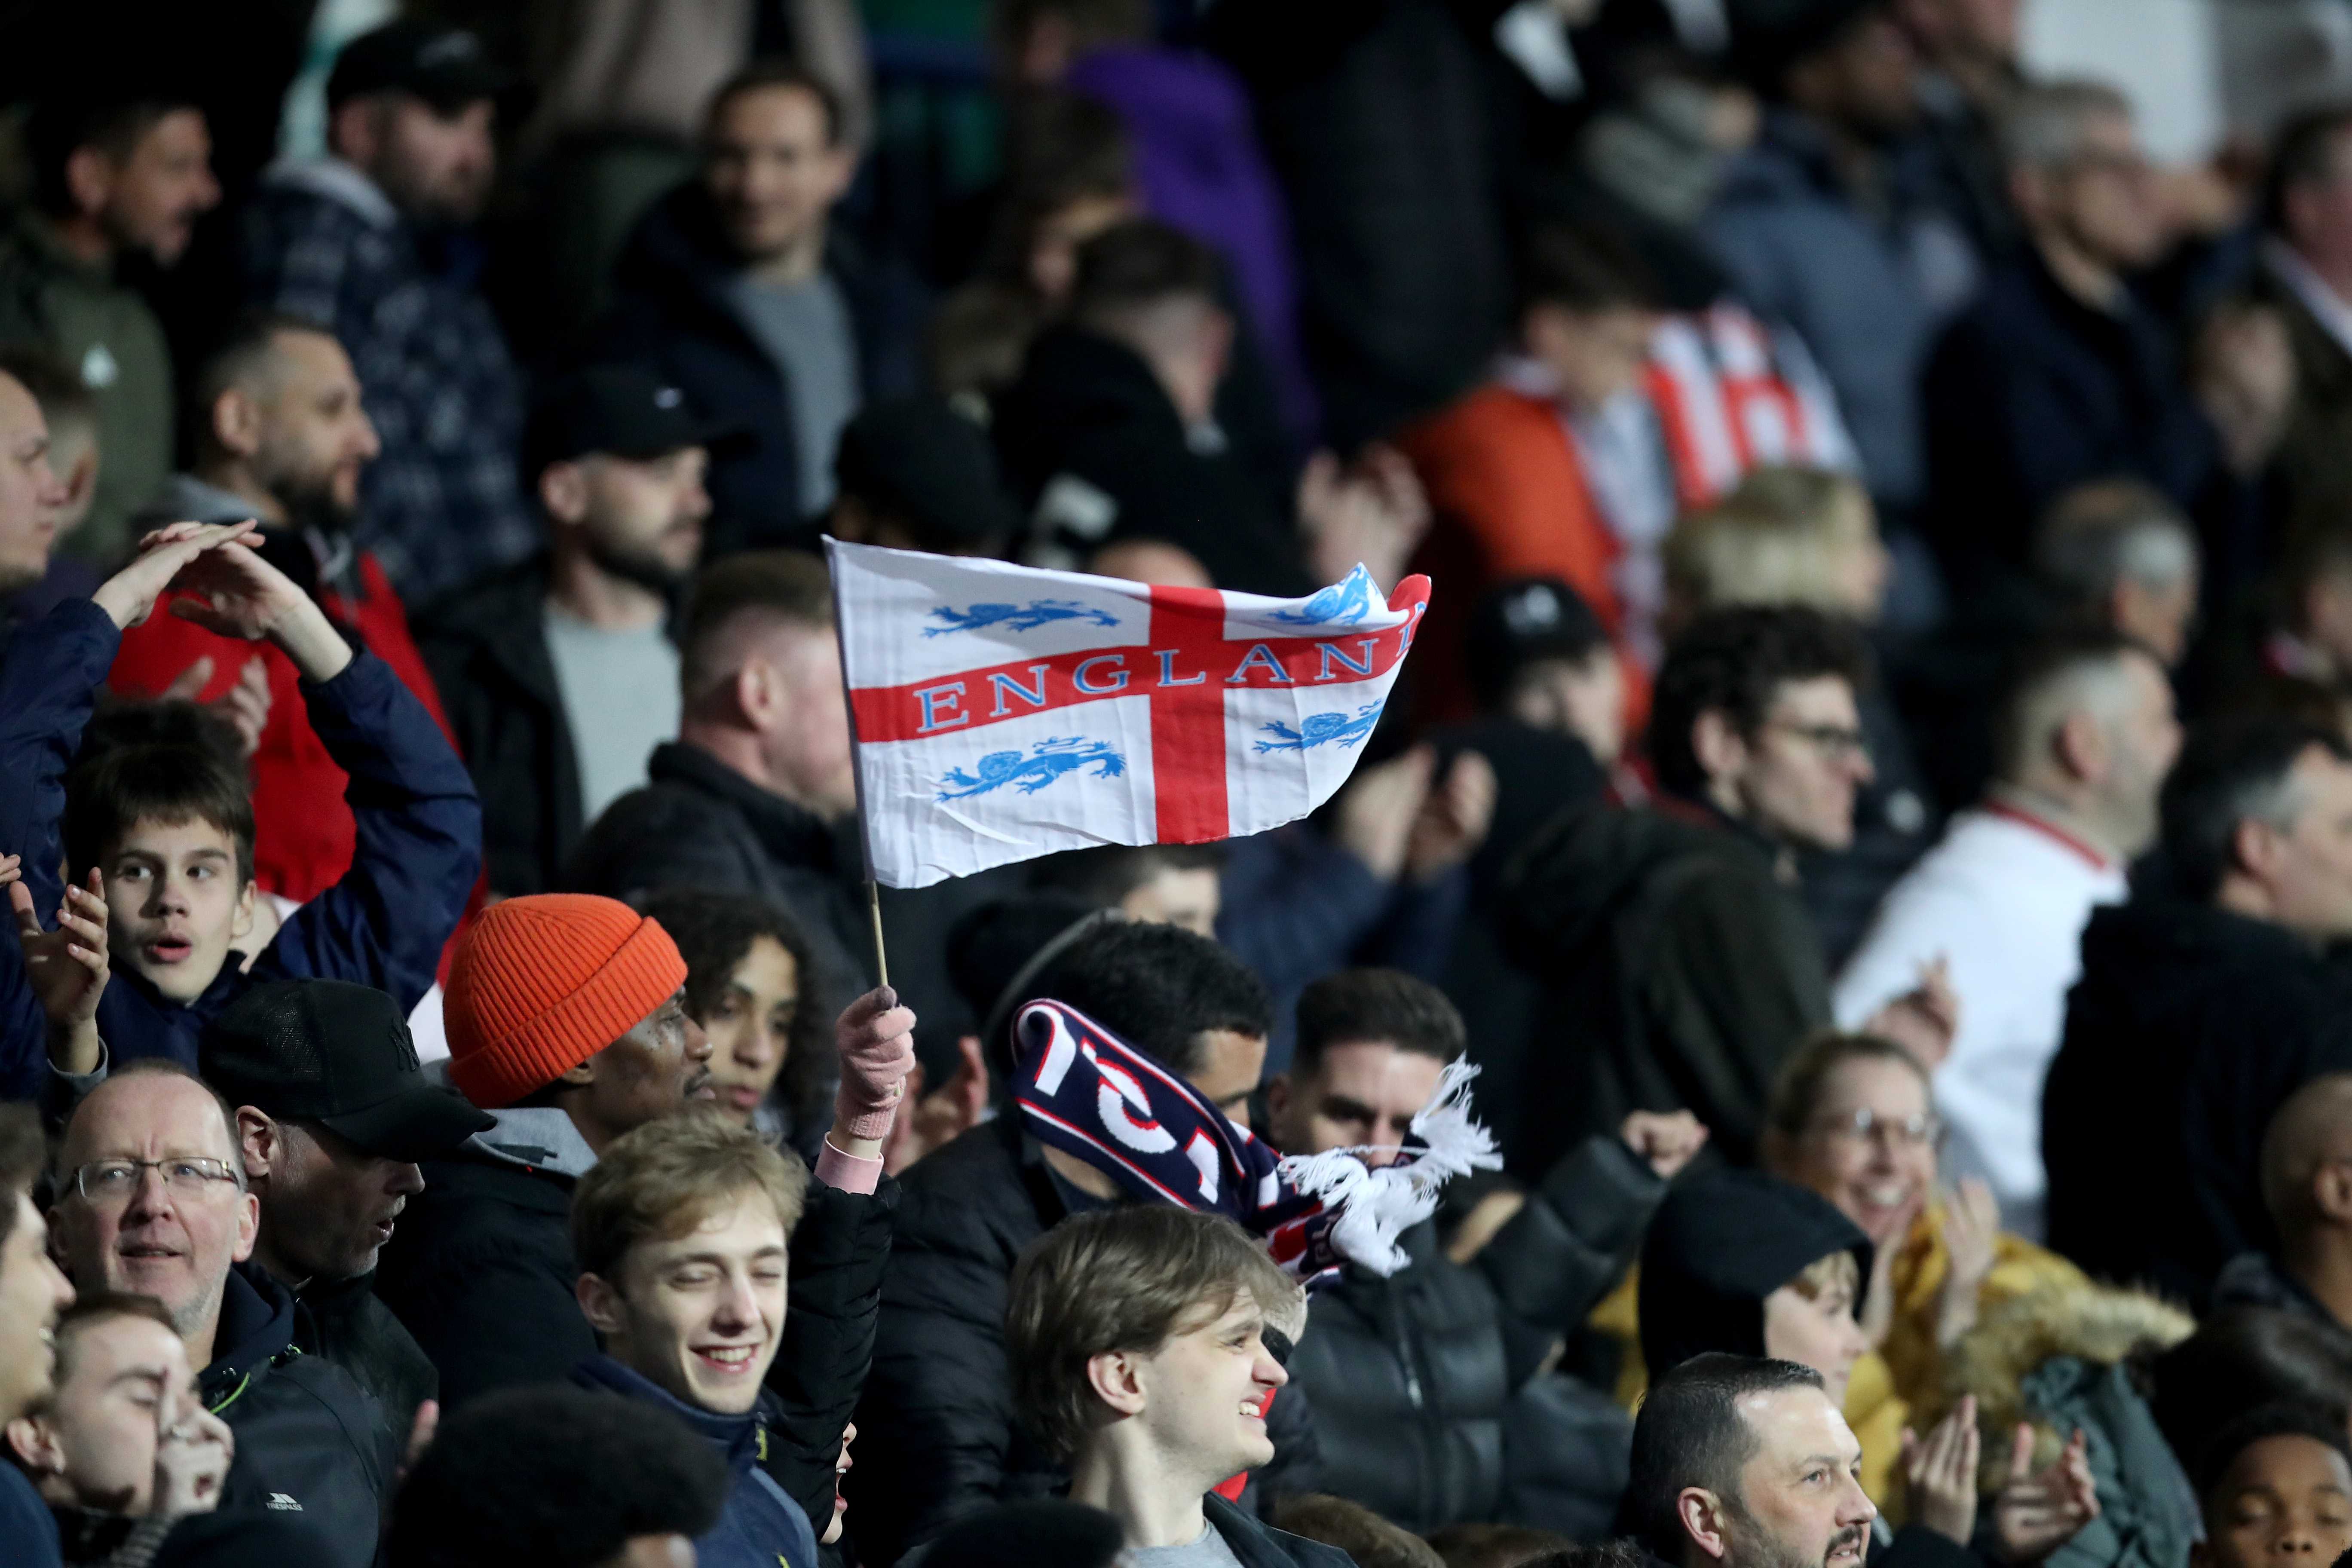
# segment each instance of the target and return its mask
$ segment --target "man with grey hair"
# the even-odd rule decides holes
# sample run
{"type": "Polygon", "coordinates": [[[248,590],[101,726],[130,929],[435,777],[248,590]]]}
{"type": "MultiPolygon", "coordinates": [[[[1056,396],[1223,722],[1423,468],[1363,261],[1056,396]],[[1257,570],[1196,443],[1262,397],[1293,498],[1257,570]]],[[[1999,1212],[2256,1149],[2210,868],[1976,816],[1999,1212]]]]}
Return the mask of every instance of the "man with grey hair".
{"type": "Polygon", "coordinates": [[[1860,1028],[1889,1000],[1916,985],[1922,968],[1942,960],[1960,1010],[1948,1055],[1931,1063],[1937,1104],[1952,1131],[1949,1171],[1985,1180],[2001,1206],[2007,1229],[2038,1237],[2044,1190],[2039,1104],[2042,1078],[2060,1040],[2066,994],[2078,974],[2078,939],[2094,909],[2126,898],[2125,866],[2156,837],[2158,790],[2180,742],[2166,672],[2149,650],[2112,630],[2090,628],[2053,633],[2025,654],[1995,714],[1996,775],[1980,805],[1955,817],[1941,842],[1895,886],[1832,994],[1841,1026],[1860,1028]]]}
{"type": "Polygon", "coordinates": [[[2221,1266],[2237,1254],[2270,1244],[2273,1225],[2262,1199],[2261,1142],[2273,1116],[2300,1085],[2323,1073],[2352,1070],[2352,983],[2326,955],[2327,945],[2352,936],[2352,753],[2330,732],[2291,720],[2244,714],[2203,728],[2185,746],[2160,795],[2162,855],[2131,903],[2097,909],[2083,932],[2081,978],[2069,996],[2063,1040],[2042,1098],[2049,1243],[2096,1277],[2145,1282],[2202,1310],[2221,1266]]]}
{"type": "Polygon", "coordinates": [[[2114,88],[2090,81],[2063,79],[2021,89],[2002,119],[2000,144],[2009,193],[2030,240],[1943,337],[1929,365],[1924,391],[1931,497],[1927,531],[1962,595],[2015,578],[2027,565],[2029,523],[2071,486],[2099,477],[2130,475],[2187,509],[2258,474],[2276,443],[2293,379],[2283,332],[2271,311],[2220,311],[2198,344],[2194,385],[2176,360],[2165,325],[2135,295],[2126,278],[2159,258],[2174,239],[2127,102],[2114,88]]]}
{"type": "Polygon", "coordinates": [[[2200,553],[2195,531],[2178,507],[2149,485],[2129,479],[2102,479],[2079,485],[2062,494],[2042,519],[2035,538],[2032,563],[2036,575],[2060,596],[2063,608],[2083,622],[2107,626],[2138,642],[2170,668],[2179,666],[2199,605],[2200,553]]]}
{"type": "Polygon", "coordinates": [[[199,1396],[236,1435],[236,1457],[222,1494],[221,1510],[300,1511],[335,1542],[334,1568],[363,1568],[374,1560],[380,1508],[391,1487],[396,1448],[382,1408],[341,1365],[299,1351],[296,1301],[289,1290],[250,1259],[259,1226],[258,1202],[247,1189],[235,1110],[176,1062],[150,1058],[121,1064],[78,1106],[65,1126],[57,1158],[56,1243],[77,1289],[149,1295],[163,1304],[197,1368],[199,1396]]]}

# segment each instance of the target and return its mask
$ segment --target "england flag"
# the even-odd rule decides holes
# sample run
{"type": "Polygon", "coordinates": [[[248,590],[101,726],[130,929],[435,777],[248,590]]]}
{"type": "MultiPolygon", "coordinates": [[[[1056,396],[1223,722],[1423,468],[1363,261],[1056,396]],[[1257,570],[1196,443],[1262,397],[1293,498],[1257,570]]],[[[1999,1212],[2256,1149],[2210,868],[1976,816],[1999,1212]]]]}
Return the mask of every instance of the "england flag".
{"type": "Polygon", "coordinates": [[[870,877],[887,887],[914,888],[1054,852],[1106,844],[1202,843],[1260,832],[1307,815],[1343,784],[1371,733],[1428,602],[1428,579],[1410,576],[1383,600],[1365,568],[1306,599],[1286,600],[1219,590],[1151,586],[1088,575],[826,541],[856,747],[862,826],[870,877]]]}

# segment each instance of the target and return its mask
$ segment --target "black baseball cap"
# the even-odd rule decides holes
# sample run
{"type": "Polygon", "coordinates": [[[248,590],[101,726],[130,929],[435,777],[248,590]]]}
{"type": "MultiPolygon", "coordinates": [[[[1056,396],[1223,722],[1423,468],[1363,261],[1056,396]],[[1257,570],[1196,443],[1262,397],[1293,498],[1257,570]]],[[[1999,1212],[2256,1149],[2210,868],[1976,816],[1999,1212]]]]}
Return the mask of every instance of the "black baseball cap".
{"type": "Polygon", "coordinates": [[[525,479],[533,481],[549,465],[597,452],[632,459],[653,458],[691,447],[721,447],[740,441],[746,435],[742,426],[700,418],[683,391],[640,364],[616,363],[595,366],[570,374],[551,385],[534,406],[524,438],[525,479]]]}
{"type": "Polygon", "coordinates": [[[446,115],[481,100],[496,98],[507,86],[506,77],[488,59],[478,38],[464,29],[400,19],[353,38],[338,55],[325,89],[330,110],[355,97],[392,89],[411,94],[446,115]]]}
{"type": "Polygon", "coordinates": [[[409,1162],[446,1155],[494,1121],[458,1095],[424,1077],[406,1023],[390,996],[373,988],[337,981],[310,979],[264,982],[230,1005],[205,1029],[200,1047],[200,1076],[233,1103],[252,1106],[276,1119],[319,1121],[372,1155],[409,1162]]]}
{"type": "Polygon", "coordinates": [[[1465,636],[1465,658],[1471,682],[1482,703],[1490,707],[1503,698],[1515,674],[1527,664],[1543,658],[1580,659],[1609,639],[1606,628],[1586,601],[1568,583],[1555,577],[1536,577],[1506,582],[1489,590],[1474,606],[1465,636]]]}
{"type": "Polygon", "coordinates": [[[1012,538],[1022,527],[1022,515],[1002,485],[994,451],[984,429],[940,395],[919,394],[870,402],[844,427],[835,456],[836,489],[898,521],[924,542],[953,546],[1012,538]]]}

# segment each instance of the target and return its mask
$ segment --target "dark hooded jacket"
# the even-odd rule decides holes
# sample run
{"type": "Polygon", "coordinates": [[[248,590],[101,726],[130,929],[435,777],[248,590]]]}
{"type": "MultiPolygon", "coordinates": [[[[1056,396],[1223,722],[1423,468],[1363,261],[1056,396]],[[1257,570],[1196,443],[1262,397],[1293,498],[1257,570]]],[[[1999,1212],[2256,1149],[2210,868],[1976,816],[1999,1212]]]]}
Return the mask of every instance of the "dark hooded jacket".
{"type": "Polygon", "coordinates": [[[1612,1133],[1630,1110],[1690,1109],[1712,1131],[1712,1146],[1735,1163],[1751,1161],[1771,1082],[1787,1053],[1831,1018],[1821,944],[1791,890],[1774,877],[1772,848],[1749,830],[1704,808],[1670,800],[1631,812],[1596,802],[1569,806],[1526,847],[1505,872],[1500,922],[1515,959],[1546,981],[1519,1080],[1497,1090],[1518,1100],[1517,1133],[1505,1152],[1512,1173],[1535,1182],[1580,1138],[1612,1133]]]}
{"type": "Polygon", "coordinates": [[[1496,1520],[1557,1529],[1565,1524],[1559,1495],[1583,1498],[1582,1525],[1604,1530],[1623,1484],[1630,1426],[1604,1398],[1576,1402],[1556,1388],[1520,1397],[1536,1380],[1556,1340],[1575,1327],[1619,1278],[1664,1184],[1617,1138],[1593,1139],[1561,1163],[1468,1268],[1450,1261],[1439,1247],[1434,1220],[1407,1230],[1399,1240],[1411,1264],[1385,1279],[1354,1264],[1312,1298],[1309,1327],[1288,1367],[1315,1406],[1325,1489],[1373,1509],[1417,1533],[1458,1522],[1496,1520]],[[1527,1517],[1508,1494],[1510,1476],[1550,1470],[1544,1518],[1527,1517]]]}
{"type": "MultiPolygon", "coordinates": [[[[1654,1215],[1641,1252],[1640,1330],[1643,1357],[1653,1381],[1684,1361],[1708,1352],[1756,1356],[1765,1355],[1764,1299],[1820,1258],[1843,1249],[1853,1254],[1864,1289],[1871,1276],[1874,1247],[1863,1232],[1838,1209],[1811,1191],[1754,1171],[1715,1170],[1685,1182],[1670,1194],[1654,1215]]],[[[1916,1523],[1888,1533],[1882,1523],[1868,1557],[1874,1568],[1984,1568],[1969,1548],[1916,1523]]],[[[1853,1309],[1858,1317],[1865,1305],[1858,1293],[1853,1309]]]]}
{"type": "Polygon", "coordinates": [[[1020,378],[999,402],[993,426],[1008,485],[1021,500],[1071,543],[1085,545],[1108,538],[1145,537],[1167,541],[1192,553],[1220,587],[1287,597],[1307,595],[1316,588],[1302,563],[1284,497],[1233,449],[1206,450],[1190,439],[1180,413],[1141,357],[1122,344],[1077,327],[1049,330],[1032,346],[1020,378]],[[1092,492],[1087,503],[1069,500],[1072,491],[1092,492]]]}
{"type": "Polygon", "coordinates": [[[864,958],[871,941],[848,893],[856,858],[842,835],[808,811],[758,785],[697,747],[674,742],[656,748],[648,763],[649,784],[614,801],[578,844],[558,879],[558,890],[594,893],[629,900],[664,887],[751,894],[771,900],[791,914],[810,945],[816,983],[801,1002],[831,1017],[871,985],[864,958]]]}
{"type": "MultiPolygon", "coordinates": [[[[1013,1266],[1024,1249],[1072,1210],[1018,1116],[1006,1115],[970,1130],[909,1168],[881,1297],[872,1369],[856,1412],[856,1463],[846,1478],[851,1521],[861,1559],[883,1568],[959,1518],[997,1502],[1047,1497],[1066,1484],[1067,1470],[1035,1444],[1013,1415],[1003,1328],[1013,1266]]],[[[1257,1478],[1275,1492],[1318,1490],[1319,1458],[1307,1395],[1297,1381],[1280,1391],[1267,1414],[1276,1458],[1257,1478]]],[[[1273,1348],[1286,1363],[1292,1352],[1277,1333],[1273,1348]]]]}
{"type": "Polygon", "coordinates": [[[2275,1247],[2274,1230],[2261,1199],[2260,1143],[2273,1114],[2298,1086],[2322,1073],[2352,1069],[2352,981],[2303,940],[2280,927],[2184,900],[2158,899],[2095,910],[2083,937],[2083,974],[2069,997],[2064,1033],[2044,1085],[2042,1146],[2049,1180],[2049,1244],[2095,1276],[2121,1283],[2146,1283],[2201,1309],[2219,1271],[2237,1253],[2275,1247]]]}
{"type": "Polygon", "coordinates": [[[761,1463],[781,1415],[776,1398],[764,1391],[751,1411],[738,1415],[717,1414],[686,1403],[608,1355],[597,1354],[574,1368],[571,1381],[582,1387],[661,1407],[710,1442],[727,1465],[731,1483],[718,1522],[695,1542],[697,1568],[816,1568],[816,1531],[807,1512],[768,1474],[761,1463]]]}
{"type": "Polygon", "coordinates": [[[387,1426],[404,1452],[420,1404],[439,1398],[438,1373],[415,1339],[373,1292],[373,1272],[347,1279],[313,1281],[298,1291],[303,1333],[299,1342],[305,1351],[341,1366],[383,1406],[387,1426]]]}
{"type": "Polygon", "coordinates": [[[331,1568],[367,1568],[376,1555],[382,1505],[390,1493],[398,1448],[382,1407],[341,1365],[300,1350],[299,1310],[292,1295],[256,1264],[233,1264],[224,1292],[212,1361],[198,1376],[198,1396],[232,1428],[236,1453],[223,1489],[219,1510],[298,1512],[331,1536],[336,1551],[331,1568]]]}
{"type": "MultiPolygon", "coordinates": [[[[728,292],[740,267],[698,178],[676,187],[648,211],[626,243],[614,270],[614,306],[597,333],[596,357],[646,364],[681,388],[697,409],[746,426],[751,439],[735,450],[714,454],[709,473],[711,555],[787,541],[802,522],[803,480],[787,377],[737,314],[728,292]]],[[[918,350],[924,304],[921,289],[909,275],[866,258],[835,224],[828,232],[823,266],[844,301],[857,352],[860,392],[868,400],[912,392],[921,384],[918,350]]]]}

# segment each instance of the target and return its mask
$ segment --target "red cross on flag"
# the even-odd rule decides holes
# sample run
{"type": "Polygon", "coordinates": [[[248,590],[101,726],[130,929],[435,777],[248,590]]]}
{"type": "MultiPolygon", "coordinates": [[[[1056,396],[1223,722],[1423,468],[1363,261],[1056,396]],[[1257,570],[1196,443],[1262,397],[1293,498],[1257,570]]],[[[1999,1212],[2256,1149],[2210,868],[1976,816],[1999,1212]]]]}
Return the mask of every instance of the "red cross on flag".
{"type": "Polygon", "coordinates": [[[1108,844],[1198,843],[1257,833],[1306,816],[1344,784],[1372,730],[1428,601],[1428,579],[1410,576],[1384,602],[1365,569],[1306,599],[1287,600],[1210,589],[1176,588],[827,541],[855,741],[863,832],[871,878],[887,887],[912,888],[1061,850],[1108,844]]]}

